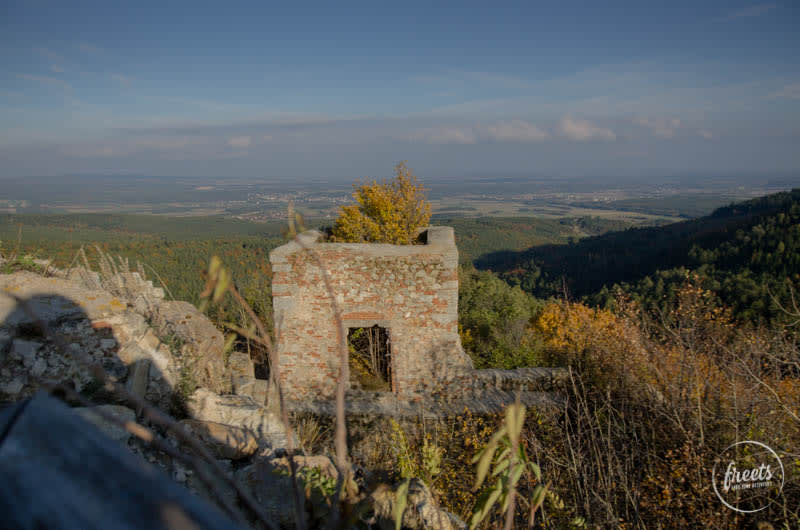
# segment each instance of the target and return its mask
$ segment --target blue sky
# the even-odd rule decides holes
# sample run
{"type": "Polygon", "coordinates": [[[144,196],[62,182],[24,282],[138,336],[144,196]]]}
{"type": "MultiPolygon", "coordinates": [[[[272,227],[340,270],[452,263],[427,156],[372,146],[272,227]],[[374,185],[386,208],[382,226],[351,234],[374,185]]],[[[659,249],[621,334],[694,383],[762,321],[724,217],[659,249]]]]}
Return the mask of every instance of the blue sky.
{"type": "Polygon", "coordinates": [[[282,3],[124,2],[44,2],[33,0],[0,4],[0,176],[118,173],[191,176],[356,178],[389,174],[394,163],[404,159],[423,177],[471,175],[626,175],[650,179],[677,174],[799,174],[800,165],[800,7],[794,2],[519,2],[366,2],[282,3]]]}

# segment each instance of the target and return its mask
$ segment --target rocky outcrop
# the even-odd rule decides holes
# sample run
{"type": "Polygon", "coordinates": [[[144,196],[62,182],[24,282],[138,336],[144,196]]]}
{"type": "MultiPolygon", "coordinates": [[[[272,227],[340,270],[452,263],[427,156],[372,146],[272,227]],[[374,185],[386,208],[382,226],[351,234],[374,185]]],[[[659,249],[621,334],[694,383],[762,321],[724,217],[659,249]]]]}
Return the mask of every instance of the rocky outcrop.
{"type": "MultiPolygon", "coordinates": [[[[258,447],[281,448],[287,444],[285,431],[275,415],[265,409],[267,382],[255,378],[253,363],[247,353],[233,352],[226,367],[223,336],[203,313],[187,302],[164,301],[164,293],[136,273],[121,273],[109,278],[81,268],[66,272],[51,269],[54,275],[46,277],[29,272],[19,272],[0,276],[0,401],[14,401],[31,396],[43,383],[62,384],[91,396],[99,389],[88,369],[89,364],[100,364],[111,379],[124,384],[127,390],[167,410],[175,400],[177,390],[186,378],[200,387],[186,404],[192,419],[185,424],[222,459],[239,459],[252,455],[258,447]],[[36,321],[43,322],[62,345],[40,333],[36,321]],[[13,296],[25,301],[26,309],[13,296]],[[233,389],[242,395],[227,395],[233,389]]],[[[128,437],[112,436],[124,442],[128,437]]],[[[88,419],[96,418],[87,410],[88,419]]]]}
{"type": "Polygon", "coordinates": [[[175,353],[180,355],[193,371],[198,383],[202,386],[220,392],[230,389],[229,379],[225,378],[225,365],[223,357],[224,339],[222,335],[203,313],[187,302],[179,301],[160,302],[152,315],[153,326],[160,337],[173,337],[177,343],[173,346],[177,349],[175,353]]]}

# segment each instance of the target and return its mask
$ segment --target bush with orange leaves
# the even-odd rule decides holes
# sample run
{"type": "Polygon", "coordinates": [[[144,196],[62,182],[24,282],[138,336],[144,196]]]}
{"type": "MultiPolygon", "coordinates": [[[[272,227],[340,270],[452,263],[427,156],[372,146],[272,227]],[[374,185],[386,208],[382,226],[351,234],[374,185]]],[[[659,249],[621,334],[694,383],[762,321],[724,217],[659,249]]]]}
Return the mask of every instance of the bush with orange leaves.
{"type": "Polygon", "coordinates": [[[533,329],[543,343],[548,361],[571,367],[568,401],[560,428],[562,443],[540,446],[549,461],[560,463],[542,472],[560,479],[554,486],[593,526],[615,528],[733,528],[762,521],[780,522],[790,528],[800,525],[800,358],[795,334],[789,329],[762,329],[737,324],[713,293],[701,288],[697,279],[689,276],[672,304],[649,313],[628,299],[618,298],[615,311],[593,309],[579,303],[551,302],[540,312],[533,329]],[[714,457],[733,442],[752,438],[770,446],[783,457],[788,476],[782,497],[758,515],[746,517],[723,506],[714,495],[710,480],[714,457]]]}
{"type": "Polygon", "coordinates": [[[333,241],[363,243],[367,242],[401,244],[412,244],[418,230],[426,226],[431,216],[431,207],[425,196],[425,190],[403,161],[395,165],[395,176],[394,180],[381,182],[375,181],[354,185],[353,197],[358,204],[343,206],[332,230],[333,241]]]}

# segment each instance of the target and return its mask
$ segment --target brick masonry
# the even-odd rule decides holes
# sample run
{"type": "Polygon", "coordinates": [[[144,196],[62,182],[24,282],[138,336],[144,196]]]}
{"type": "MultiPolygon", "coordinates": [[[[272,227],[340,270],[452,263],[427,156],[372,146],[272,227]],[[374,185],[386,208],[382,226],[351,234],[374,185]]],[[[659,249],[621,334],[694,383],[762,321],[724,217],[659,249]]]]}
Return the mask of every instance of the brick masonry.
{"type": "Polygon", "coordinates": [[[300,235],[302,245],[293,241],[270,252],[273,275],[272,289],[278,353],[282,387],[290,399],[325,398],[334,396],[339,363],[338,331],[331,297],[327,291],[320,264],[327,272],[346,335],[348,328],[378,325],[388,329],[391,343],[392,389],[398,396],[411,397],[418,393],[436,390],[442,384],[473,370],[471,361],[463,351],[458,333],[458,255],[452,227],[429,227],[424,235],[425,245],[357,244],[351,243],[318,243],[319,233],[313,230],[300,235]]]}

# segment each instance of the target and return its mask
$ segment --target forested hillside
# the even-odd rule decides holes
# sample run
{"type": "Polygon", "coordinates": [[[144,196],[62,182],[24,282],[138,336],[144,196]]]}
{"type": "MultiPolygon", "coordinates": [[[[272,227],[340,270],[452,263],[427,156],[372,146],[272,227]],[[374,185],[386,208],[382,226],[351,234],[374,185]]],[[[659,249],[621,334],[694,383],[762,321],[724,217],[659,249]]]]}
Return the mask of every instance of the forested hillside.
{"type": "MultiPolygon", "coordinates": [[[[93,214],[30,215],[0,214],[0,251],[13,252],[19,243],[21,253],[34,253],[40,258],[55,258],[59,264],[72,259],[76,250],[82,245],[100,243],[106,250],[145,259],[157,269],[162,260],[162,250],[178,244],[178,248],[195,247],[204,255],[215,241],[224,240],[228,243],[238,242],[275,247],[284,241],[287,230],[287,221],[278,220],[262,223],[246,222],[219,216],[197,217],[171,217],[148,215],[93,214]],[[155,253],[151,256],[147,253],[151,250],[155,253]]],[[[592,217],[553,219],[525,218],[469,218],[435,217],[431,224],[454,226],[461,259],[466,264],[482,255],[501,250],[521,250],[537,245],[560,243],[627,227],[628,223],[622,221],[592,217]]],[[[307,222],[308,228],[318,228],[325,225],[325,220],[312,219],[307,222]]],[[[241,257],[247,259],[247,251],[241,257]]]]}
{"type": "Polygon", "coordinates": [[[724,207],[705,217],[660,227],[634,228],[583,239],[567,245],[542,245],[520,252],[505,251],[486,255],[477,260],[477,266],[499,272],[508,281],[541,298],[566,294],[572,297],[587,297],[596,303],[608,303],[613,286],[621,286],[647,303],[659,303],[673,294],[676,287],[684,282],[690,272],[697,275],[703,286],[714,292],[741,317],[756,320],[771,319],[783,313],[775,300],[784,305],[791,303],[791,286],[800,280],[800,188],[789,192],[780,193],[724,207]]]}

